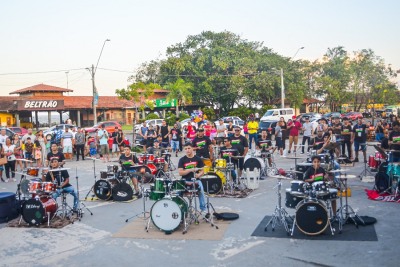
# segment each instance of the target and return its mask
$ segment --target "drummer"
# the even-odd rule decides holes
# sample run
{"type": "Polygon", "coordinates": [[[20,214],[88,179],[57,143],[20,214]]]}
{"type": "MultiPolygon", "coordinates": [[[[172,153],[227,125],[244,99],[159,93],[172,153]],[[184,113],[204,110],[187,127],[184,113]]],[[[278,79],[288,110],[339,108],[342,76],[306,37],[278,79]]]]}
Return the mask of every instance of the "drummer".
{"type": "Polygon", "coordinates": [[[157,158],[164,158],[165,160],[165,162],[163,168],[164,172],[167,172],[168,170],[168,162],[170,157],[170,153],[167,152],[170,151],[166,148],[162,148],[158,139],[155,139],[152,147],[147,148],[147,152],[148,154],[152,154],[157,158]]]}
{"type": "Polygon", "coordinates": [[[197,136],[192,140],[193,149],[196,153],[196,157],[197,156],[201,158],[213,160],[213,147],[211,141],[208,137],[204,135],[204,128],[199,128],[197,131],[197,136]]]}
{"type": "Polygon", "coordinates": [[[46,176],[42,178],[43,182],[52,182],[57,185],[57,188],[55,194],[54,192],[52,196],[55,200],[56,199],[60,196],[61,193],[66,193],[70,194],[74,197],[73,212],[77,212],[78,204],[78,196],[72,185],[69,182],[69,175],[67,170],[53,171],[50,170],[54,169],[52,170],[59,168],[59,162],[57,158],[52,158],[50,161],[50,168],[49,172],[47,172],[46,176]]]}
{"type": "Polygon", "coordinates": [[[271,140],[267,139],[268,138],[266,129],[262,129],[261,136],[261,138],[257,140],[256,148],[257,150],[261,150],[261,154],[266,153],[267,153],[268,162],[270,167],[272,166],[272,157],[271,155],[275,150],[274,146],[273,148],[272,145],[271,140]]]}
{"type": "MultiPolygon", "coordinates": [[[[123,150],[123,154],[121,154],[119,158],[119,162],[121,165],[121,169],[127,171],[131,171],[131,167],[137,165],[139,161],[135,155],[131,153],[131,150],[129,146],[125,146],[123,150]]],[[[138,186],[138,180],[136,176],[137,175],[131,175],[132,184],[134,185],[135,193],[136,197],[140,195],[140,192],[138,186]]]]}
{"type": "Polygon", "coordinates": [[[241,177],[244,166],[244,157],[245,157],[247,153],[249,148],[248,141],[242,134],[241,136],[241,131],[240,127],[236,126],[234,130],[234,136],[230,138],[232,146],[236,149],[238,150],[240,158],[238,160],[239,173],[238,173],[240,178],[241,177]]]}
{"type": "Polygon", "coordinates": [[[185,180],[187,184],[191,182],[193,178],[196,178],[196,184],[198,185],[199,191],[198,195],[201,213],[204,219],[206,216],[206,206],[204,190],[202,183],[199,179],[204,173],[203,169],[204,165],[203,160],[199,157],[195,155],[193,147],[193,143],[187,142],[184,146],[184,150],[186,155],[179,159],[178,166],[178,171],[180,176],[185,180]]]}
{"type": "MultiPolygon", "coordinates": [[[[220,148],[220,156],[228,162],[230,161],[232,163],[236,166],[238,166],[238,159],[234,157],[238,155],[238,153],[237,149],[234,149],[229,138],[227,137],[225,137],[223,138],[224,146],[220,148]]],[[[237,176],[235,170],[231,170],[231,175],[232,179],[236,184],[236,178],[237,176]]]]}

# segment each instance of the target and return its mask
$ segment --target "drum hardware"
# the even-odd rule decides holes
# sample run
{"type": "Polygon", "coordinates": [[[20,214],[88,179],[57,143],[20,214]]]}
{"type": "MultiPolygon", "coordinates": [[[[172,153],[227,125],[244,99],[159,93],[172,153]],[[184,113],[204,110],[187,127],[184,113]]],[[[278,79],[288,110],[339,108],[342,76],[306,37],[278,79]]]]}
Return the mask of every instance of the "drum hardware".
{"type": "Polygon", "coordinates": [[[33,163],[33,161],[25,159],[20,159],[16,158],[17,161],[28,162],[29,163],[33,163]]]}
{"type": "Polygon", "coordinates": [[[71,168],[58,168],[54,169],[50,169],[47,171],[51,172],[55,172],[60,171],[68,170],[71,168]]]}
{"type": "Polygon", "coordinates": [[[283,225],[288,236],[290,235],[290,231],[287,220],[293,221],[291,220],[293,220],[281,204],[281,195],[282,179],[287,180],[292,180],[290,179],[279,175],[277,176],[271,176],[271,178],[276,178],[277,180],[277,185],[273,188],[276,188],[276,192],[278,197],[278,202],[277,206],[276,206],[273,214],[272,217],[266,225],[264,229],[266,232],[269,224],[270,225],[271,223],[272,231],[276,230],[275,229],[275,225],[283,225]]]}
{"type": "Polygon", "coordinates": [[[343,175],[339,176],[340,181],[339,184],[339,191],[342,192],[346,192],[345,197],[345,205],[343,205],[343,193],[340,194],[340,207],[336,215],[337,218],[339,222],[339,234],[340,232],[341,234],[343,225],[344,225],[350,218],[355,225],[357,229],[358,228],[358,224],[354,218],[355,217],[364,225],[364,221],[362,220],[348,203],[348,196],[347,191],[348,189],[347,180],[356,178],[356,176],[352,175],[346,175],[346,173],[343,175]],[[352,217],[349,215],[353,214],[354,216],[352,217]]]}
{"type": "Polygon", "coordinates": [[[78,220],[81,221],[81,219],[83,216],[83,208],[85,208],[92,216],[93,214],[93,212],[84,204],[86,203],[81,202],[79,192],[79,184],[78,180],[79,178],[77,172],[77,167],[76,169],[76,186],[78,201],[77,212],[78,220]]]}
{"type": "Polygon", "coordinates": [[[91,192],[92,194],[91,198],[92,202],[95,196],[94,187],[97,181],[96,170],[96,160],[100,160],[93,157],[87,157],[87,158],[92,160],[93,162],[93,171],[94,179],[94,183],[90,190],[88,192],[85,197],[85,199],[86,201],[88,197],[91,192]]]}
{"type": "Polygon", "coordinates": [[[376,145],[374,145],[374,147],[383,157],[383,159],[386,159],[388,155],[386,154],[385,150],[380,147],[376,145]]]}
{"type": "Polygon", "coordinates": [[[215,210],[212,204],[209,200],[209,184],[207,180],[206,183],[207,200],[206,204],[207,208],[207,212],[208,218],[204,218],[208,224],[209,222],[212,228],[213,227],[215,226],[216,229],[220,229],[219,228],[214,222],[214,216],[215,210]],[[212,208],[212,212],[210,212],[210,207],[212,208]]]}
{"type": "Polygon", "coordinates": [[[184,216],[184,229],[182,233],[183,234],[187,233],[187,231],[189,227],[192,223],[199,224],[199,220],[198,217],[202,214],[198,211],[197,206],[197,200],[196,198],[198,190],[196,187],[196,178],[192,178],[191,180],[192,185],[191,183],[192,188],[188,190],[187,191],[186,197],[188,198],[189,202],[187,216],[184,216]]]}
{"type": "Polygon", "coordinates": [[[144,189],[144,184],[140,183],[139,184],[140,191],[142,195],[143,209],[143,211],[132,216],[126,219],[125,222],[127,222],[131,219],[137,217],[138,217],[141,215],[143,215],[143,220],[149,219],[147,220],[149,220],[146,226],[145,230],[148,232],[150,219],[150,216],[148,217],[145,215],[150,213],[146,211],[146,202],[149,195],[150,194],[149,189],[144,189]]]}
{"type": "Polygon", "coordinates": [[[357,176],[361,179],[359,180],[362,180],[362,177],[369,176],[373,176],[373,175],[369,169],[367,167],[367,161],[368,160],[364,159],[364,170],[357,176]]]}
{"type": "Polygon", "coordinates": [[[393,156],[391,156],[392,151],[391,153],[390,151],[388,155],[389,160],[386,173],[388,175],[387,188],[379,190],[380,194],[389,193],[387,194],[392,194],[394,190],[394,193],[395,197],[399,196],[398,195],[399,188],[400,168],[400,163],[394,162],[393,161],[393,156]],[[398,181],[396,182],[398,183],[393,183],[394,180],[398,181]],[[395,185],[395,189],[393,188],[395,185]],[[397,179],[394,178],[397,177],[397,179]]]}
{"type": "Polygon", "coordinates": [[[62,209],[58,209],[56,213],[58,212],[59,213],[58,216],[63,219],[67,219],[67,218],[72,221],[71,218],[73,213],[73,209],[69,206],[66,200],[67,194],[69,194],[65,192],[61,192],[61,207],[58,207],[62,209]]]}

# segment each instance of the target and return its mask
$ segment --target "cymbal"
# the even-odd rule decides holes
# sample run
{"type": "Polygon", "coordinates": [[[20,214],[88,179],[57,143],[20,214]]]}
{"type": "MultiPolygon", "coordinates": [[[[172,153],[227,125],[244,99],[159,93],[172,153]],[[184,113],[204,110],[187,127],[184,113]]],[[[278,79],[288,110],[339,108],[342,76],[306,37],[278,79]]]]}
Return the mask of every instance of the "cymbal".
{"type": "Polygon", "coordinates": [[[222,150],[222,152],[236,152],[239,150],[235,149],[226,149],[222,150]]]}
{"type": "Polygon", "coordinates": [[[278,175],[272,175],[274,176],[270,176],[268,177],[279,179],[290,180],[294,180],[292,179],[284,176],[278,175]]]}
{"type": "Polygon", "coordinates": [[[96,160],[100,161],[101,160],[94,157],[86,157],[86,159],[96,160]]]}
{"type": "Polygon", "coordinates": [[[344,160],[348,158],[346,157],[339,157],[336,159],[340,160],[344,160]]]}
{"type": "Polygon", "coordinates": [[[380,142],[370,142],[366,144],[369,146],[381,145],[380,144],[380,142]]]}
{"type": "Polygon", "coordinates": [[[25,159],[15,159],[18,161],[28,162],[32,163],[33,161],[25,159]]]}
{"type": "Polygon", "coordinates": [[[234,158],[245,158],[245,156],[231,156],[234,158]]]}
{"type": "Polygon", "coordinates": [[[300,157],[296,156],[297,157],[287,157],[287,159],[304,159],[304,157],[300,157]]]}
{"type": "Polygon", "coordinates": [[[329,173],[338,173],[345,172],[348,170],[343,170],[340,169],[336,170],[331,170],[327,172],[329,173]]]}
{"type": "Polygon", "coordinates": [[[71,168],[58,168],[54,169],[50,169],[47,171],[52,172],[61,171],[65,170],[69,170],[71,168]]]}
{"type": "Polygon", "coordinates": [[[304,172],[293,170],[285,170],[285,172],[296,173],[302,173],[304,172]]]}
{"type": "Polygon", "coordinates": [[[33,177],[34,178],[39,178],[37,176],[33,176],[26,173],[16,172],[13,173],[18,174],[25,176],[33,177]]]}
{"type": "Polygon", "coordinates": [[[353,179],[357,177],[354,175],[342,175],[337,178],[342,179],[353,179]]]}
{"type": "Polygon", "coordinates": [[[374,145],[374,148],[383,156],[384,156],[385,159],[387,156],[386,152],[385,151],[385,150],[380,147],[376,145],[374,145]]]}
{"type": "Polygon", "coordinates": [[[392,150],[388,150],[385,152],[400,152],[400,150],[396,150],[390,149],[392,150]]]}

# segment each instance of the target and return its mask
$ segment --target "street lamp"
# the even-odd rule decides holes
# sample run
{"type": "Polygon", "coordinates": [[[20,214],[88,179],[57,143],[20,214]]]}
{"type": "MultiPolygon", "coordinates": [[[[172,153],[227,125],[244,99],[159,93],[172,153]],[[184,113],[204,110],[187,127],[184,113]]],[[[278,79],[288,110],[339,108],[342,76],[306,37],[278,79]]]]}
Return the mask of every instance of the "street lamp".
{"type": "Polygon", "coordinates": [[[100,54],[97,61],[96,67],[94,67],[93,63],[91,69],[87,68],[87,70],[91,73],[92,79],[92,86],[93,100],[92,105],[93,103],[93,111],[94,121],[94,125],[97,124],[97,108],[96,108],[98,101],[98,93],[95,84],[95,76],[100,59],[106,42],[110,41],[110,39],[106,39],[103,44],[100,54]]]}
{"type": "MultiPolygon", "coordinates": [[[[282,67],[280,71],[281,81],[281,108],[285,108],[284,107],[285,92],[284,83],[283,69],[282,67]]],[[[299,47],[301,48],[298,48],[296,52],[290,59],[291,60],[293,60],[300,50],[304,49],[304,47],[299,47]]]]}

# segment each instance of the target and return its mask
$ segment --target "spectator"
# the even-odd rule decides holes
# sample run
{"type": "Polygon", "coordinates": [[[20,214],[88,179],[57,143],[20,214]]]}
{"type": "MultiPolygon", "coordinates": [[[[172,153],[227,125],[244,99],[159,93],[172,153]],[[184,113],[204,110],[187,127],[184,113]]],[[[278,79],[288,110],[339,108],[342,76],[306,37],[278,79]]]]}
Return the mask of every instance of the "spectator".
{"type": "Polygon", "coordinates": [[[108,137],[109,137],[108,133],[105,129],[105,125],[103,123],[99,132],[98,130],[97,137],[99,141],[100,149],[100,153],[103,157],[103,162],[107,162],[110,160],[109,156],[108,137]]]}

